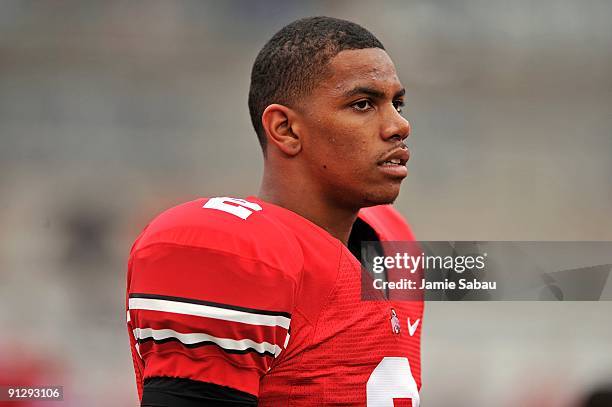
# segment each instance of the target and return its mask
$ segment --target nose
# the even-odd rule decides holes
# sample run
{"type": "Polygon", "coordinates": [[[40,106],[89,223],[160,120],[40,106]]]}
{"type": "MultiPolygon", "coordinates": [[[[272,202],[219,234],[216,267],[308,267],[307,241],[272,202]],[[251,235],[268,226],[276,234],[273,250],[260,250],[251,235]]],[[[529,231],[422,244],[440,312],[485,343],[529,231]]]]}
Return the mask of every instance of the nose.
{"type": "Polygon", "coordinates": [[[388,140],[395,139],[398,141],[402,141],[406,139],[410,134],[411,130],[411,126],[408,120],[401,115],[392,105],[390,111],[384,119],[383,126],[381,133],[381,137],[386,141],[388,140]]]}

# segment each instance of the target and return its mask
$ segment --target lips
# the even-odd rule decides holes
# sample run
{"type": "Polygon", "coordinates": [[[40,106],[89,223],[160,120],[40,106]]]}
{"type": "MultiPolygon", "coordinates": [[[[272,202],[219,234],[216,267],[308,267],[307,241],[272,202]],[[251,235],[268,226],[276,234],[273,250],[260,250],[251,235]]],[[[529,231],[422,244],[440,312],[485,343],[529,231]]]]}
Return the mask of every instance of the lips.
{"type": "Polygon", "coordinates": [[[401,179],[406,177],[408,173],[406,165],[410,155],[406,145],[392,151],[382,158],[378,163],[378,168],[385,174],[393,178],[401,179]]]}
{"type": "Polygon", "coordinates": [[[405,166],[409,159],[410,155],[409,151],[407,147],[403,146],[389,153],[381,159],[378,163],[379,166],[383,166],[398,165],[405,166]]]}

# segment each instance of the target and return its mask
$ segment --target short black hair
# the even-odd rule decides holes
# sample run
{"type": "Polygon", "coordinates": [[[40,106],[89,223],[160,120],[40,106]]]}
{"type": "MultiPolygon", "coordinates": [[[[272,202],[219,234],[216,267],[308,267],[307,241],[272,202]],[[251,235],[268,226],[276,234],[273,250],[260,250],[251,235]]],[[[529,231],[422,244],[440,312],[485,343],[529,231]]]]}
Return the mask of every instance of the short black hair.
{"type": "Polygon", "coordinates": [[[265,153],[266,137],[261,121],[262,114],[269,104],[278,103],[291,107],[297,98],[307,95],[316,85],[326,71],[327,63],[340,52],[344,50],[375,48],[385,49],[382,43],[369,31],[357,24],[349,21],[328,17],[310,17],[297,20],[280,29],[264,46],[256,57],[252,70],[248,103],[252,123],[262,148],[265,153]]]}

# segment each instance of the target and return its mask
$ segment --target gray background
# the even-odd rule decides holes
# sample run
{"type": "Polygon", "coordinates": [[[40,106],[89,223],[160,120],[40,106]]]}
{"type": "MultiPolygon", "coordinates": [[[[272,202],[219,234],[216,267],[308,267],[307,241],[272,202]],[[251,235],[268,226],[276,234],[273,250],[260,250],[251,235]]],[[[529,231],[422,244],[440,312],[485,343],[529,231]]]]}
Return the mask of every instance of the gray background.
{"type": "MultiPolygon", "coordinates": [[[[408,91],[405,114],[412,122],[410,173],[396,206],[410,221],[419,240],[612,240],[612,55],[611,2],[586,0],[351,2],[225,1],[38,2],[0,1],[0,336],[0,372],[15,372],[15,366],[66,387],[64,405],[117,406],[137,405],[124,318],[125,263],[131,242],[148,220],[167,207],[195,197],[222,195],[245,196],[256,192],[263,162],[250,124],[246,102],[251,64],[258,50],[278,28],[298,17],[326,14],[359,22],[376,34],[386,46],[408,91]]],[[[567,406],[596,384],[612,380],[612,303],[427,303],[423,329],[423,406],[567,406]]]]}

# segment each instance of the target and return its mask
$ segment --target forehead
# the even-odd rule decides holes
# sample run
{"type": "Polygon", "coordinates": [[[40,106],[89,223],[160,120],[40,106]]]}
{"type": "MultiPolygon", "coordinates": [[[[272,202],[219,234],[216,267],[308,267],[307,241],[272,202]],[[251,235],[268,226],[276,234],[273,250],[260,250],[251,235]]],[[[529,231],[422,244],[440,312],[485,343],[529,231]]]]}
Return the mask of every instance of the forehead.
{"type": "Polygon", "coordinates": [[[342,51],[330,60],[328,67],[329,77],[321,84],[329,91],[341,93],[348,91],[358,86],[366,86],[389,87],[391,91],[402,88],[394,65],[387,53],[383,50],[378,48],[366,48],[368,49],[350,50],[342,51]]]}

